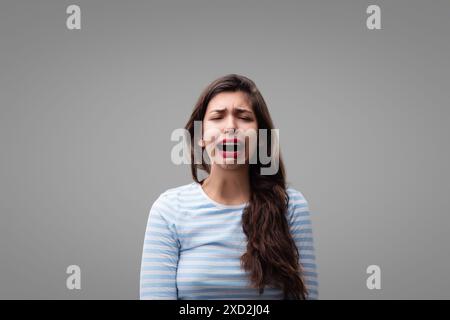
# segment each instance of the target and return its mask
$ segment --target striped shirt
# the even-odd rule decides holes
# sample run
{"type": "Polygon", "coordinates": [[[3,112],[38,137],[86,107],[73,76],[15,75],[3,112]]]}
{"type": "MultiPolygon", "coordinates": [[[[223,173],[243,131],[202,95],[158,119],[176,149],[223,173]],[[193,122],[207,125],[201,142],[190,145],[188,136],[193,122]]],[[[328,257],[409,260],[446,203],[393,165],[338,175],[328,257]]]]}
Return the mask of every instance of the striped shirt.
{"type": "MultiPolygon", "coordinates": [[[[168,190],[161,194],[151,207],[148,219],[143,248],[140,277],[140,299],[255,299],[283,299],[282,289],[267,286],[261,295],[258,290],[249,286],[249,273],[240,267],[240,257],[246,250],[246,237],[242,230],[241,217],[246,204],[236,205],[226,205],[215,202],[204,191],[199,182],[192,183],[168,190]]],[[[289,203],[287,215],[290,230],[298,249],[306,287],[309,293],[307,299],[318,299],[318,277],[314,251],[312,226],[308,204],[301,192],[288,187],[289,203]]]]}

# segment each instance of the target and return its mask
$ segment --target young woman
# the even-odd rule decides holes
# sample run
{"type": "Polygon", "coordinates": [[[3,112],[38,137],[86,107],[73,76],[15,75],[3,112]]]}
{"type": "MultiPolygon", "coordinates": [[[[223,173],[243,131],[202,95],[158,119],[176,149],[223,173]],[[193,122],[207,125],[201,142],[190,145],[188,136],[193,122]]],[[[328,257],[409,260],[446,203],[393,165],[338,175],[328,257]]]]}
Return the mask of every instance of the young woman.
{"type": "Polygon", "coordinates": [[[315,260],[311,219],[308,204],[301,192],[287,186],[284,166],[279,153],[273,152],[274,136],[271,131],[274,127],[266,103],[253,81],[243,76],[232,74],[216,79],[202,93],[185,127],[190,134],[191,168],[194,182],[164,191],[154,203],[150,211],[145,236],[141,266],[140,299],[318,299],[318,278],[315,260]],[[266,138],[258,135],[254,144],[246,132],[257,132],[266,128],[266,138]],[[271,163],[260,161],[260,150],[269,150],[271,163]],[[275,172],[263,173],[274,161],[278,163],[275,172]],[[195,123],[200,123],[202,135],[196,139],[195,123]],[[199,180],[198,170],[203,170],[207,177],[199,180]]]}

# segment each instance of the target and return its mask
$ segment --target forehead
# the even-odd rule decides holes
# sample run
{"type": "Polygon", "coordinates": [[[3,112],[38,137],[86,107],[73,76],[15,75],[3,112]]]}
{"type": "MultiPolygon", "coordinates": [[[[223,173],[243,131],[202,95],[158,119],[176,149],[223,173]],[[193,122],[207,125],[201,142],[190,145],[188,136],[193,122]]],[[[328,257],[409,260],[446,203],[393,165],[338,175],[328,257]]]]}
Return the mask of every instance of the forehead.
{"type": "Polygon", "coordinates": [[[244,92],[239,91],[235,92],[223,92],[218,94],[211,99],[208,105],[206,112],[223,109],[227,109],[231,110],[236,107],[252,111],[251,104],[248,95],[244,92]]]}

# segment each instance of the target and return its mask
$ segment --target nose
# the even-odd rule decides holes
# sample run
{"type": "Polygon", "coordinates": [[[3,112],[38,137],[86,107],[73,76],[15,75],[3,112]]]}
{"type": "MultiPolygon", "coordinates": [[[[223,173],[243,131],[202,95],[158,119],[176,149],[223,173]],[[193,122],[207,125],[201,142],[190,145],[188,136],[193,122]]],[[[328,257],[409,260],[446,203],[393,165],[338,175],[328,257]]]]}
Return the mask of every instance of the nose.
{"type": "Polygon", "coordinates": [[[226,128],[224,131],[225,134],[234,134],[236,130],[233,128],[226,128]]]}
{"type": "Polygon", "coordinates": [[[236,129],[237,129],[236,126],[234,117],[230,115],[230,117],[229,115],[225,124],[225,130],[224,128],[225,133],[229,132],[230,133],[235,133],[236,129]]]}

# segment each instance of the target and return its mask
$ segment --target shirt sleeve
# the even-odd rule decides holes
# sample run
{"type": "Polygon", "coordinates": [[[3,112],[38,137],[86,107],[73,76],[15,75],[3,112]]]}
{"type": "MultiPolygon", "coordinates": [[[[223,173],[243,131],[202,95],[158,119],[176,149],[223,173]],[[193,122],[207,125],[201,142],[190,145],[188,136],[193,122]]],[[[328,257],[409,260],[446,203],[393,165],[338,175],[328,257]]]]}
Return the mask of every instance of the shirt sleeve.
{"type": "Polygon", "coordinates": [[[291,233],[299,251],[299,261],[301,268],[303,277],[308,293],[307,300],[319,300],[319,293],[318,288],[319,286],[314,243],[312,222],[308,203],[300,191],[296,191],[290,195],[289,205],[290,217],[289,222],[291,233]]]}
{"type": "Polygon", "coordinates": [[[173,219],[175,212],[169,200],[161,195],[152,206],[149,214],[146,229],[143,248],[140,275],[140,299],[174,300],[178,298],[177,295],[176,277],[179,255],[179,243],[173,219]]]}

